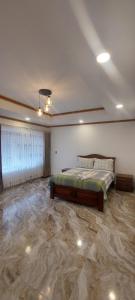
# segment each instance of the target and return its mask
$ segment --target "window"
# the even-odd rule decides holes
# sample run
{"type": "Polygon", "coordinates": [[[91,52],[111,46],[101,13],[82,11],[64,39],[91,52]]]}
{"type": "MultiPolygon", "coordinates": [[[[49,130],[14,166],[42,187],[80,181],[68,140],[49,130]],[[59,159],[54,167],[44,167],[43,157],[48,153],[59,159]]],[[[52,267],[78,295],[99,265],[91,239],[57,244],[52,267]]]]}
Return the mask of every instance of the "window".
{"type": "Polygon", "coordinates": [[[24,128],[13,127],[7,126],[2,126],[2,134],[1,138],[2,142],[2,172],[4,188],[10,186],[24,182],[30,179],[37,178],[43,176],[43,171],[45,156],[45,136],[43,132],[33,130],[24,128]]]}

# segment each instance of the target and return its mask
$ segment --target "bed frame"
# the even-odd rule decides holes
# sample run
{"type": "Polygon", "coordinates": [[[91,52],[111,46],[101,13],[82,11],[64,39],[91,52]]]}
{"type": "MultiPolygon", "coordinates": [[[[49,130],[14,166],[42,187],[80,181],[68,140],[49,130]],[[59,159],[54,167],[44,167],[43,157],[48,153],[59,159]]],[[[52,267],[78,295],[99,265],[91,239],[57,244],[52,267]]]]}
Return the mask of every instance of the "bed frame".
{"type": "MultiPolygon", "coordinates": [[[[50,196],[53,200],[55,196],[56,197],[66,200],[74,202],[85,205],[97,207],[99,211],[102,211],[103,213],[104,207],[104,198],[103,191],[96,192],[94,191],[86,190],[73,187],[66,186],[54,184],[55,183],[51,183],[50,190],[50,196]]],[[[81,156],[83,155],[78,155],[78,157],[86,158],[90,158],[109,159],[113,159],[113,170],[115,173],[115,157],[109,157],[97,154],[90,154],[92,155],[81,156]]]]}

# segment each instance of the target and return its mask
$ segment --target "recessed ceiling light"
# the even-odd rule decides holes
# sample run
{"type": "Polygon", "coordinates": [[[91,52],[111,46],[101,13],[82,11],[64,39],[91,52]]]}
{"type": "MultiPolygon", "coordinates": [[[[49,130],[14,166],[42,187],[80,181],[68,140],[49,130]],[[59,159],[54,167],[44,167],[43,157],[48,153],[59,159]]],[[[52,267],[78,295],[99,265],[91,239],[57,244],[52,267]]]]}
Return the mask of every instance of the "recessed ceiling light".
{"type": "Polygon", "coordinates": [[[96,59],[97,59],[97,62],[103,64],[101,63],[105,63],[109,61],[111,57],[109,53],[108,52],[104,52],[100,54],[99,54],[96,59]]]}
{"type": "Polygon", "coordinates": [[[79,123],[83,123],[84,121],[83,120],[79,120],[79,123]]]}
{"type": "Polygon", "coordinates": [[[77,246],[80,247],[82,246],[82,240],[78,239],[80,240],[77,240],[77,246]]]}
{"type": "Polygon", "coordinates": [[[27,246],[25,250],[26,253],[29,254],[30,254],[31,250],[31,247],[29,246],[27,246]]]}
{"type": "Polygon", "coordinates": [[[112,290],[109,294],[109,299],[112,300],[116,300],[116,296],[114,292],[112,290]]]}
{"type": "Polygon", "coordinates": [[[28,117],[25,118],[26,121],[30,121],[31,119],[28,117]]]}
{"type": "Polygon", "coordinates": [[[119,109],[123,108],[123,104],[118,104],[117,103],[116,108],[119,109]]]}

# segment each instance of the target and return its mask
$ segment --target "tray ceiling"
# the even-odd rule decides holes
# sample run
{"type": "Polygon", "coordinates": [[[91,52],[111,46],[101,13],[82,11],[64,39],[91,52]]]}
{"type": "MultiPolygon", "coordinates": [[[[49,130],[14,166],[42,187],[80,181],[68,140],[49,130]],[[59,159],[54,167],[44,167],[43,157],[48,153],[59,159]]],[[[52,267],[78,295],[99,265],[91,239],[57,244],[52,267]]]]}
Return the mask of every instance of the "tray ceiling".
{"type": "Polygon", "coordinates": [[[36,115],[32,115],[28,109],[27,113],[16,111],[14,104],[10,110],[9,105],[0,101],[0,114],[4,113],[5,115],[13,117],[14,114],[23,119],[25,115],[30,113],[31,119],[43,124],[56,124],[73,123],[77,122],[80,118],[87,122],[129,118],[135,117],[135,87],[134,83],[135,73],[135,62],[134,58],[135,48],[135,20],[134,16],[135,10],[135,1],[94,0],[88,1],[77,0],[71,1],[56,0],[44,1],[28,0],[21,1],[13,0],[11,1],[5,0],[1,3],[0,18],[0,35],[1,39],[0,48],[0,94],[4,95],[31,106],[37,109],[38,103],[38,90],[41,88],[50,88],[53,92],[52,99],[54,103],[52,113],[61,113],[66,111],[70,111],[104,106],[105,111],[101,112],[85,113],[78,115],[72,115],[57,117],[49,120],[44,117],[40,120],[36,115]],[[104,50],[108,50],[111,55],[111,61],[104,65],[97,64],[95,56],[104,50]],[[116,103],[123,103],[125,108],[121,111],[117,111],[115,107],[116,103]]]}

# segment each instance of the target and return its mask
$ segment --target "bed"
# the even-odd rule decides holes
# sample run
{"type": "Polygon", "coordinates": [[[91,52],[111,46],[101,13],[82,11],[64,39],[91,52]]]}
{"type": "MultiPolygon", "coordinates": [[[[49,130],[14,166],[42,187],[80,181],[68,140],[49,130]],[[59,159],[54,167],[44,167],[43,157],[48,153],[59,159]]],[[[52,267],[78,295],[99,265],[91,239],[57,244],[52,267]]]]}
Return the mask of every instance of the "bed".
{"type": "Polygon", "coordinates": [[[81,204],[91,206],[98,208],[98,210],[103,212],[104,208],[104,202],[107,198],[107,194],[110,187],[114,181],[115,167],[115,157],[109,157],[97,154],[92,154],[84,156],[81,155],[77,156],[81,159],[84,158],[90,161],[92,158],[96,162],[99,160],[105,162],[105,160],[112,160],[112,170],[110,171],[101,169],[97,169],[91,168],[92,169],[83,168],[79,168],[69,169],[65,172],[57,175],[52,176],[50,180],[50,196],[53,200],[55,196],[56,197],[69,201],[75,202],[81,204]]]}

